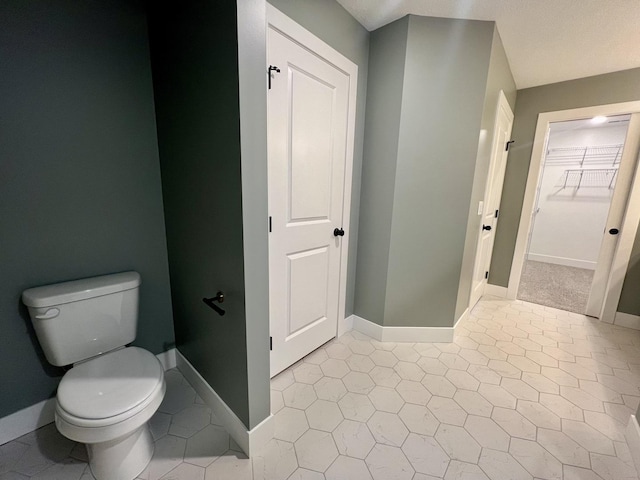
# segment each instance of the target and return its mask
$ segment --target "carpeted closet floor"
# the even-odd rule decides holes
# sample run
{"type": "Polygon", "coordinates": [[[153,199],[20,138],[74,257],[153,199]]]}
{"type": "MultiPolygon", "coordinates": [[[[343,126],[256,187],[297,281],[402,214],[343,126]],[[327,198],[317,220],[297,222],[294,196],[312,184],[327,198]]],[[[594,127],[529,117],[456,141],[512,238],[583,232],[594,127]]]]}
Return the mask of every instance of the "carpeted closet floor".
{"type": "Polygon", "coordinates": [[[524,266],[517,298],[521,300],[581,314],[585,313],[586,307],[594,272],[592,270],[527,260],[524,266]]]}

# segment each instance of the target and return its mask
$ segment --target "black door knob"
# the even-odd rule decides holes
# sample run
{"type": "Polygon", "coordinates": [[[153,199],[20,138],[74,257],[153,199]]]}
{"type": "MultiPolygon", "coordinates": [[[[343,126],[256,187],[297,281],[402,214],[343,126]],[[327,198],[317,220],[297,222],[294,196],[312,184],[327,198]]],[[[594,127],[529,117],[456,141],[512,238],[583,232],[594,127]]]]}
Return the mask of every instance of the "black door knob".
{"type": "Polygon", "coordinates": [[[345,233],[343,229],[341,228],[335,228],[333,232],[334,236],[344,236],[345,233]]]}
{"type": "Polygon", "coordinates": [[[492,230],[492,227],[489,225],[483,225],[482,228],[483,230],[490,231],[492,230]]]}
{"type": "Polygon", "coordinates": [[[619,233],[619,229],[615,228],[613,228],[609,230],[609,234],[613,235],[617,235],[619,233]]]}

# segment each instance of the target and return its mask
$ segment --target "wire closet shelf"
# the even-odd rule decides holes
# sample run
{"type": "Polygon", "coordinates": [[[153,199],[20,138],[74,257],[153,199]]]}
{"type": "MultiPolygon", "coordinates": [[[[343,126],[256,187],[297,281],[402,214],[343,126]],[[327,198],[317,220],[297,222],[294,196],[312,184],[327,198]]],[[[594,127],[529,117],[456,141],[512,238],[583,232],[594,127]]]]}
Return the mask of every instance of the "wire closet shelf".
{"type": "Polygon", "coordinates": [[[552,165],[558,165],[575,166],[579,168],[566,169],[556,185],[561,188],[604,188],[613,189],[623,149],[624,144],[609,145],[548,148],[545,163],[552,165]],[[607,168],[602,168],[603,163],[607,168]]]}

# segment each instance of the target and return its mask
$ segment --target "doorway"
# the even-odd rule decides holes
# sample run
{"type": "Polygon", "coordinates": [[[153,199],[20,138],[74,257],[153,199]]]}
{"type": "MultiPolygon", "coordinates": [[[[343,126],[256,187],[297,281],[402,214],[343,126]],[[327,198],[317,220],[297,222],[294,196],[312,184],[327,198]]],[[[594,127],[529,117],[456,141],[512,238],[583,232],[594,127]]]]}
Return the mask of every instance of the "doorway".
{"type": "MultiPolygon", "coordinates": [[[[609,172],[612,194],[604,227],[600,230],[601,241],[587,302],[583,313],[609,323],[614,323],[623,283],[628,267],[640,217],[640,178],[637,169],[640,138],[640,102],[626,102],[545,113],[541,113],[538,118],[531,159],[506,298],[515,299],[520,291],[520,283],[526,262],[536,258],[528,258],[530,253],[536,254],[532,237],[532,228],[540,221],[537,210],[541,197],[543,170],[543,163],[549,150],[549,135],[552,125],[557,122],[567,122],[572,120],[601,121],[601,117],[620,117],[614,120],[625,121],[624,116],[629,116],[626,136],[616,172],[609,172]]],[[[580,172],[589,169],[583,164],[582,168],[567,165],[562,168],[561,176],[562,182],[556,188],[565,187],[564,178],[568,187],[579,191],[578,184],[582,187],[589,176],[594,185],[604,183],[604,179],[597,176],[608,172],[580,172]]]]}
{"type": "Polygon", "coordinates": [[[514,115],[502,89],[498,95],[489,169],[486,182],[484,199],[478,211],[482,218],[478,238],[469,305],[469,311],[473,308],[484,293],[486,287],[495,237],[495,233],[499,219],[499,209],[502,193],[509,147],[514,115]]]}
{"type": "MultiPolygon", "coordinates": [[[[527,248],[517,298],[522,300],[585,315],[597,268],[601,248],[606,235],[605,228],[617,182],[622,155],[630,118],[629,114],[614,116],[599,116],[589,119],[554,122],[549,125],[547,145],[537,190],[527,248]]],[[[598,291],[606,285],[595,284],[598,291]]]]}
{"type": "Polygon", "coordinates": [[[344,322],[345,312],[346,280],[354,138],[357,66],[272,6],[268,5],[267,55],[268,75],[267,111],[268,116],[269,278],[269,315],[271,343],[270,372],[272,377],[336,336],[340,322],[344,322]]]}

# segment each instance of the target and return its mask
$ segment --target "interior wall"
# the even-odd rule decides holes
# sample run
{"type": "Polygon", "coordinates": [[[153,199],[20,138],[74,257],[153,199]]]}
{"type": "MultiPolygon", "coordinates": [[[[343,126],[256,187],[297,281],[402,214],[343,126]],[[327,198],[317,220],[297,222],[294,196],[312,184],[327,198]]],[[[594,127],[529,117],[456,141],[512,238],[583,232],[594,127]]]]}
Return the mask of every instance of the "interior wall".
{"type": "Polygon", "coordinates": [[[242,189],[239,68],[236,2],[213,2],[202,0],[186,0],[176,4],[153,4],[149,16],[154,89],[156,102],[158,134],[176,340],[180,351],[248,428],[251,424],[248,383],[247,321],[245,310],[245,286],[242,189]],[[225,292],[224,316],[220,316],[202,302],[202,297],[213,297],[218,290],[225,292]]]}
{"type": "Polygon", "coordinates": [[[394,196],[384,326],[451,327],[455,320],[455,312],[478,144],[495,23],[489,22],[410,16],[406,55],[394,196]]]}
{"type": "Polygon", "coordinates": [[[361,177],[363,158],[363,148],[365,125],[365,113],[369,57],[369,32],[359,23],[335,0],[269,0],[269,3],[339,52],[358,66],[358,72],[355,133],[353,174],[352,179],[351,213],[349,229],[349,258],[347,278],[346,307],[346,316],[353,314],[356,283],[356,267],[359,253],[358,236],[360,207],[361,201],[361,177]]]}
{"type": "Polygon", "coordinates": [[[88,0],[83,2],[32,0],[5,0],[0,3],[0,112],[0,176],[2,183],[0,190],[0,328],[2,335],[0,382],[0,418],[53,396],[63,371],[47,364],[20,297],[24,288],[134,269],[142,275],[138,333],[135,344],[158,354],[174,345],[168,269],[146,19],[141,2],[122,0],[88,0]]]}
{"type": "MultiPolygon", "coordinates": [[[[525,189],[538,113],[640,100],[640,68],[519,90],[512,136],[516,143],[511,147],[506,173],[501,204],[501,219],[496,232],[496,239],[493,252],[489,282],[497,286],[507,287],[512,263],[525,189]]],[[[637,260],[640,256],[640,241],[636,240],[630,265],[626,275],[618,311],[640,316],[640,303],[637,293],[640,288],[640,269],[637,260]]]]}
{"type": "Polygon", "coordinates": [[[361,205],[359,224],[358,260],[357,266],[355,297],[355,311],[363,318],[383,326],[387,278],[397,154],[398,146],[409,17],[407,16],[372,32],[370,44],[368,92],[365,128],[367,133],[364,149],[365,164],[362,173],[361,205]]]}
{"type": "Polygon", "coordinates": [[[459,319],[468,307],[471,293],[479,234],[482,224],[482,216],[477,214],[479,202],[484,200],[491,159],[491,152],[495,130],[495,125],[499,92],[503,92],[513,112],[516,102],[516,87],[500,35],[496,27],[494,26],[491,54],[479,136],[476,163],[467,222],[466,236],[456,304],[455,319],[459,319]]]}
{"type": "MultiPolygon", "coordinates": [[[[579,188],[571,188],[573,177],[569,177],[568,186],[563,187],[567,169],[580,169],[580,162],[579,158],[569,164],[565,160],[557,161],[551,155],[545,163],[541,179],[538,203],[528,253],[528,260],[565,265],[595,270],[611,201],[613,194],[613,188],[608,188],[611,177],[600,176],[597,187],[593,181],[585,179],[579,188]]],[[[623,144],[625,139],[628,124],[626,125],[574,130],[555,130],[553,124],[549,135],[548,149],[623,144]]],[[[612,162],[609,158],[596,161],[587,161],[584,169],[612,169],[612,162]]]]}

